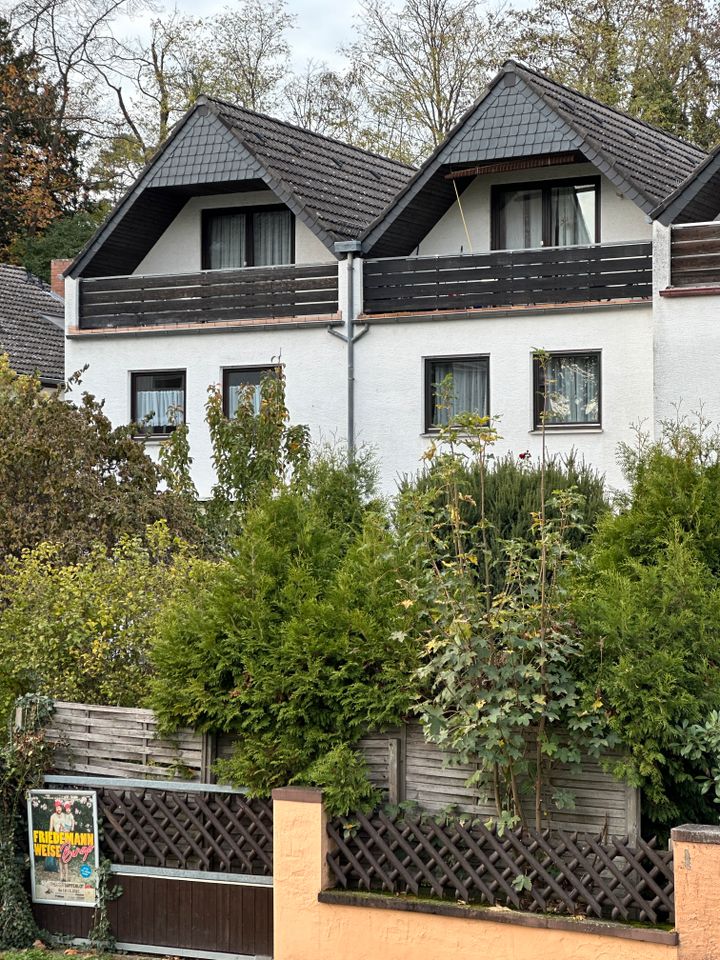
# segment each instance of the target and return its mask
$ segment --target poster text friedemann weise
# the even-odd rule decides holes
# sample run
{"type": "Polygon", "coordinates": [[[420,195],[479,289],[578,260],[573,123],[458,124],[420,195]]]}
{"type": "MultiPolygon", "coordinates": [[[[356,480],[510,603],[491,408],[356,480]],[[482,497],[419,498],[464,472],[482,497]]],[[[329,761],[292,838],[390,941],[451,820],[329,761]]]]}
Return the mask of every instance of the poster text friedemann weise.
{"type": "Polygon", "coordinates": [[[98,860],[98,839],[96,794],[92,791],[48,790],[33,790],[28,794],[28,815],[32,894],[33,902],[85,906],[95,907],[98,860]]]}

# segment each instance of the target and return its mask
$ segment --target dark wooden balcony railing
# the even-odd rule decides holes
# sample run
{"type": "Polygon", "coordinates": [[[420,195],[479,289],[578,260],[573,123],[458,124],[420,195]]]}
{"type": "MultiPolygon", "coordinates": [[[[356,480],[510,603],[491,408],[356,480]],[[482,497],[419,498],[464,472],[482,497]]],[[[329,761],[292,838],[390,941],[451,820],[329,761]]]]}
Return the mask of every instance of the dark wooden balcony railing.
{"type": "Polygon", "coordinates": [[[231,321],[243,319],[268,319],[335,314],[338,309],[338,279],[337,262],[324,264],[297,265],[206,271],[183,275],[137,276],[83,279],[80,284],[79,325],[81,329],[197,324],[213,321],[231,321]]]}
{"type": "Polygon", "coordinates": [[[687,287],[709,285],[720,285],[720,222],[705,223],[672,226],[671,243],[671,286],[676,287],[687,287]]]}
{"type": "Polygon", "coordinates": [[[528,305],[647,298],[652,295],[652,247],[650,241],[511,251],[501,251],[472,255],[397,258],[366,261],[364,267],[364,312],[370,314],[528,305]]]}

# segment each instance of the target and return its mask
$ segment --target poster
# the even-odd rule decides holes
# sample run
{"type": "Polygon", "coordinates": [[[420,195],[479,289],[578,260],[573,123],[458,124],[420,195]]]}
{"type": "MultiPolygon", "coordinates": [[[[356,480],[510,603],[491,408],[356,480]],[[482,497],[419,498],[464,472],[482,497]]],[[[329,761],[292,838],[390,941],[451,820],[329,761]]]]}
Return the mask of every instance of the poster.
{"type": "Polygon", "coordinates": [[[62,905],[95,906],[98,863],[98,835],[96,795],[94,791],[50,790],[33,790],[28,793],[28,817],[32,894],[33,902],[62,905]]]}

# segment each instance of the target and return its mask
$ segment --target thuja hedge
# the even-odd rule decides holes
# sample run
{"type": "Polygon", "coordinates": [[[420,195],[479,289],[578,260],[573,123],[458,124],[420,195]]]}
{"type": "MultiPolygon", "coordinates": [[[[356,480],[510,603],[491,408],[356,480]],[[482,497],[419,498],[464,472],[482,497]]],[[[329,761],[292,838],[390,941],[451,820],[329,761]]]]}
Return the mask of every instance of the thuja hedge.
{"type": "MultiPolygon", "coordinates": [[[[188,724],[200,730],[227,731],[237,735],[234,757],[222,765],[221,775],[259,795],[295,779],[313,779],[312,767],[326,754],[361,737],[367,731],[395,723],[407,713],[413,696],[417,652],[403,640],[402,560],[381,505],[366,500],[366,478],[355,469],[319,460],[276,495],[266,497],[248,510],[231,556],[208,572],[208,567],[165,610],[152,657],[155,669],[150,702],[165,730],[188,724]]],[[[336,758],[353,757],[346,751],[335,752],[336,758]]]]}

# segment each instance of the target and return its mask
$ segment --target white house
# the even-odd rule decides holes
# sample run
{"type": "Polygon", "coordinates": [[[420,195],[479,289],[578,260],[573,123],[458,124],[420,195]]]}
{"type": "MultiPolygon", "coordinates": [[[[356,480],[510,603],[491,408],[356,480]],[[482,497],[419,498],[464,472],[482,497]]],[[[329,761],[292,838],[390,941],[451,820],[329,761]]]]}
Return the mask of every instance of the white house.
{"type": "Polygon", "coordinates": [[[171,428],[167,409],[181,407],[189,427],[196,482],[203,495],[213,485],[209,437],[202,417],[208,384],[221,384],[229,416],[238,384],[257,383],[265,370],[283,363],[291,419],[308,424],[314,438],[369,445],[377,451],[384,490],[392,493],[397,476],[417,470],[420,456],[447,412],[436,405],[437,384],[452,373],[456,407],[498,416],[504,450],[539,452],[539,397],[543,395],[542,370],[533,356],[539,348],[550,352],[551,395],[546,420],[550,452],[576,450],[618,485],[617,444],[632,439],[633,424],[651,426],[678,401],[720,415],[715,360],[716,273],[720,278],[720,223],[680,229],[672,224],[714,220],[720,211],[720,158],[567,88],[510,61],[419,171],[265,116],[201,97],[66,274],[66,370],[88,366],[84,386],[103,399],[113,422],[137,421],[152,413],[147,444],[155,447],[171,428]]]}

